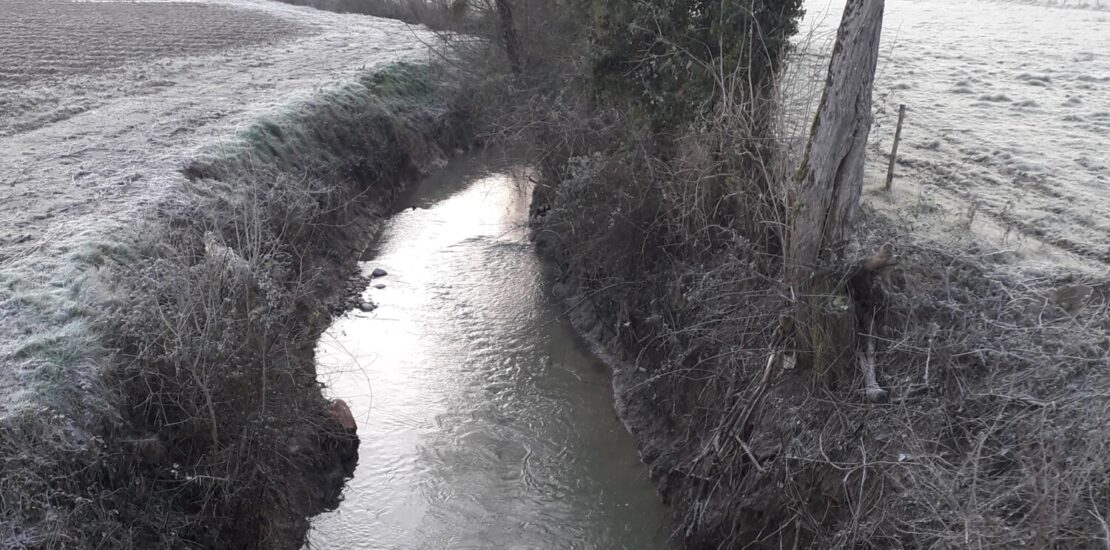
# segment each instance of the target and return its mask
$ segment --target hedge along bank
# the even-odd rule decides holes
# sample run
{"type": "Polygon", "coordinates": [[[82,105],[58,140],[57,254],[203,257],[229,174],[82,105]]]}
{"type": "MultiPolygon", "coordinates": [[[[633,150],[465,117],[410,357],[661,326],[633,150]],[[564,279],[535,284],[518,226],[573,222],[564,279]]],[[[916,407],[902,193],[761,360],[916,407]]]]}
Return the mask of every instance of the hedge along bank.
{"type": "MultiPolygon", "coordinates": [[[[781,359],[783,318],[796,304],[784,280],[783,250],[744,231],[754,221],[777,228],[776,218],[750,214],[759,192],[730,183],[752,172],[721,170],[713,139],[694,134],[672,158],[653,157],[649,147],[610,146],[620,140],[602,134],[548,175],[544,209],[536,209],[536,234],[553,263],[577,326],[613,354],[619,407],[678,522],[679,533],[687,548],[876,548],[1050,545],[1054,541],[1081,548],[1102,547],[1107,494],[1106,368],[1110,327],[1106,277],[1051,269],[1014,271],[1004,258],[973,244],[964,249],[945,249],[915,240],[900,223],[865,208],[847,257],[863,263],[888,243],[902,260],[876,277],[874,341],[879,383],[890,399],[876,404],[866,398],[851,347],[829,347],[844,354],[821,370],[781,359]],[[719,200],[711,194],[717,181],[730,199],[719,200]],[[1077,302],[1060,298],[1083,293],[1077,302]]],[[[834,293],[819,294],[822,315],[853,332],[852,303],[834,293]]],[[[830,334],[830,342],[846,341],[843,334],[830,334]]],[[[831,281],[850,274],[830,271],[831,281]]],[[[790,186],[789,176],[771,181],[790,186]]]]}
{"type": "Polygon", "coordinates": [[[329,416],[315,374],[312,350],[330,318],[329,307],[342,298],[359,255],[374,233],[390,201],[408,181],[435,166],[468,135],[467,108],[427,65],[396,64],[334,86],[251,125],[230,141],[204,152],[184,167],[182,183],[95,257],[87,290],[73,295],[78,323],[66,347],[29,341],[13,361],[45,374],[0,423],[0,503],[0,539],[6,547],[133,547],[292,548],[300,546],[310,516],[329,504],[342,486],[347,435],[329,416]]]}

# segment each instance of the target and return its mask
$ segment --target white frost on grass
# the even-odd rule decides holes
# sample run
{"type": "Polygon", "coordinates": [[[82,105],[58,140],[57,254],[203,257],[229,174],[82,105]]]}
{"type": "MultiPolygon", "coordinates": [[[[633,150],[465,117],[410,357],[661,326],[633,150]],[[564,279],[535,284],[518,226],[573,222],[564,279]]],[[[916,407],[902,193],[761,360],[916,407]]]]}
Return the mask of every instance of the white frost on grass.
{"type": "MultiPolygon", "coordinates": [[[[1104,161],[1110,141],[1110,38],[1105,13],[1045,6],[1046,2],[999,2],[954,0],[892,0],[887,3],[880,65],[877,80],[868,190],[882,186],[900,103],[908,108],[899,157],[894,198],[871,192],[865,200],[898,219],[924,220],[917,205],[921,196],[932,200],[933,219],[914,226],[920,237],[949,243],[978,231],[1006,250],[1017,244],[1029,257],[1103,269],[1110,260],[1110,169],[1104,161]],[[952,222],[973,208],[977,209],[976,221],[968,226],[952,222]]],[[[807,0],[803,35],[811,38],[804,64],[812,74],[809,79],[823,79],[824,59],[844,6],[844,0],[807,0]]]]}
{"type": "Polygon", "coordinates": [[[82,106],[33,129],[0,134],[0,302],[0,417],[32,401],[38,406],[79,400],[100,355],[89,332],[84,303],[103,283],[96,278],[100,266],[135,257],[134,230],[141,221],[157,217],[154,208],[185,180],[179,169],[202,151],[217,150],[251,121],[310,96],[330,84],[396,60],[426,60],[430,33],[399,22],[364,16],[337,14],[262,0],[213,2],[263,12],[295,22],[303,31],[274,45],[248,46],[188,57],[172,56],[130,63],[97,73],[39,83],[38,90],[60,105],[82,106]]]}

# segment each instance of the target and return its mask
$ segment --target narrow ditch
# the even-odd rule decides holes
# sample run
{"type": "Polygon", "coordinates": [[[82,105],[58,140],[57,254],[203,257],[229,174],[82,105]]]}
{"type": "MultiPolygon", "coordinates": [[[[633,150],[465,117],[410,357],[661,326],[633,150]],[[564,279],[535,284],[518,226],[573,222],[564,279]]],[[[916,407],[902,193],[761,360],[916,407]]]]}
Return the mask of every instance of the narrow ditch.
{"type": "Polygon", "coordinates": [[[315,519],[308,548],[564,548],[647,549],[668,547],[664,508],[629,435],[614,412],[611,376],[606,366],[589,352],[565,319],[565,307],[551,295],[541,262],[525,230],[530,194],[495,155],[474,155],[452,161],[445,169],[409,188],[395,204],[379,238],[366,253],[360,271],[369,278],[376,268],[387,274],[373,279],[363,297],[379,307],[369,312],[355,309],[337,320],[322,338],[317,350],[318,373],[328,393],[349,403],[360,430],[359,464],[338,509],[315,519]]]}

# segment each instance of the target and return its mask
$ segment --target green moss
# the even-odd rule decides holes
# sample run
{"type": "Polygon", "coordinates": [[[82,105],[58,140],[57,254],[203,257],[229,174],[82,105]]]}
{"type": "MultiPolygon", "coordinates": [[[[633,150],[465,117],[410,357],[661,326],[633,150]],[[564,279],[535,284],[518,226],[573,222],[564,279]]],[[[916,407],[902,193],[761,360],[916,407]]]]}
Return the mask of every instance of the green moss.
{"type": "Polygon", "coordinates": [[[365,76],[360,79],[362,83],[371,93],[384,100],[398,100],[408,102],[426,102],[432,98],[434,89],[431,71],[427,65],[418,65],[404,62],[392,64],[380,71],[365,76]]]}

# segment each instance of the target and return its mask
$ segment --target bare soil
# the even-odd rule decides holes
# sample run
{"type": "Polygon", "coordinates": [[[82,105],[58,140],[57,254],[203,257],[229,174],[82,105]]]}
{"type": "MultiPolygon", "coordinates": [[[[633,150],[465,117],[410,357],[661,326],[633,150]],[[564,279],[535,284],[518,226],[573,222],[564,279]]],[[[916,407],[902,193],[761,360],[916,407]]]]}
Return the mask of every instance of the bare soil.
{"type": "Polygon", "coordinates": [[[270,42],[301,33],[304,29],[300,24],[260,11],[245,11],[217,5],[193,3],[146,3],[38,1],[24,2],[6,0],[1,3],[7,16],[0,24],[0,49],[6,64],[0,72],[0,81],[7,87],[30,84],[93,72],[162,57],[175,57],[215,52],[237,46],[247,46],[270,42]]]}
{"type": "Polygon", "coordinates": [[[173,79],[155,79],[157,73],[141,66],[156,60],[214,53],[232,48],[263,45],[314,32],[311,27],[261,11],[241,10],[219,5],[192,3],[44,2],[23,2],[2,0],[0,6],[7,16],[0,23],[0,57],[4,62],[0,69],[0,136],[9,136],[62,120],[96,107],[106,92],[133,93],[144,90],[148,93],[174,84],[173,79]],[[93,78],[112,69],[131,68],[97,81],[93,78]]]}

